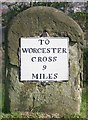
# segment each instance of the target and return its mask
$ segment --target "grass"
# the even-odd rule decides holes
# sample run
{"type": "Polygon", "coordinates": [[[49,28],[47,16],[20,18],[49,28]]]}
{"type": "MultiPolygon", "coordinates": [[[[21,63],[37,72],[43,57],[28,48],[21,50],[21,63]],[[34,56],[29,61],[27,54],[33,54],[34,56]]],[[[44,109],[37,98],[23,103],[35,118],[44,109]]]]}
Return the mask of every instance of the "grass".
{"type": "MultiPolygon", "coordinates": [[[[70,120],[74,118],[75,120],[78,119],[80,120],[82,118],[86,120],[88,120],[88,112],[87,114],[88,110],[87,108],[88,104],[88,94],[87,96],[88,90],[88,84],[85,80],[82,94],[82,101],[80,114],[78,115],[73,114],[67,115],[64,117],[64,120],[70,120]]],[[[0,118],[9,118],[7,119],[12,120],[14,118],[36,118],[37,119],[42,117],[45,118],[49,118],[53,120],[54,120],[55,116],[42,113],[29,113],[31,114],[27,113],[23,114],[19,112],[17,113],[13,112],[15,113],[7,114],[1,113],[0,118]]],[[[0,109],[2,106],[2,100],[1,102],[2,98],[2,89],[1,91],[2,86],[0,83],[0,109]]]]}
{"type": "Polygon", "coordinates": [[[87,106],[88,94],[87,96],[88,87],[87,82],[84,82],[84,85],[82,93],[82,102],[81,109],[80,113],[82,118],[87,118],[87,106]]]}
{"type": "Polygon", "coordinates": [[[2,86],[0,82],[0,113],[2,109],[2,86]]]}

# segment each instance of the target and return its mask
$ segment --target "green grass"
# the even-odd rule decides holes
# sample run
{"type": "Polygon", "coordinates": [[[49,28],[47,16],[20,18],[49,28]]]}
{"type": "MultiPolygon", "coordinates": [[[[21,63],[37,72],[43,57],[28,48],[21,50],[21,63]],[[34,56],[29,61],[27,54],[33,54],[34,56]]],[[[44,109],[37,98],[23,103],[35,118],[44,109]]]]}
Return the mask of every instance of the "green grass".
{"type": "Polygon", "coordinates": [[[82,92],[82,100],[81,109],[80,113],[82,118],[87,118],[87,102],[88,98],[87,91],[88,87],[84,81],[84,86],[82,92]]]}
{"type": "MultiPolygon", "coordinates": [[[[82,95],[82,99],[81,110],[79,115],[72,114],[65,116],[65,119],[63,120],[70,120],[74,118],[76,120],[77,119],[81,120],[79,119],[84,118],[86,120],[88,120],[88,116],[87,111],[88,109],[87,108],[88,104],[87,106],[88,102],[87,104],[88,98],[88,94],[87,96],[88,90],[88,86],[87,82],[84,82],[84,85],[82,95]]],[[[45,116],[44,115],[43,113],[29,113],[31,114],[28,113],[22,114],[18,112],[18,113],[4,114],[3,112],[0,116],[0,118],[9,118],[7,119],[11,118],[9,119],[12,120],[12,118],[36,118],[37,119],[41,117],[41,116],[45,116]]],[[[0,108],[2,103],[1,101],[2,97],[0,93],[0,108]]],[[[54,120],[54,117],[51,116],[51,119],[54,120]]],[[[1,90],[0,88],[0,92],[1,94],[1,90]]],[[[1,89],[1,84],[0,87],[1,89]]]]}
{"type": "Polygon", "coordinates": [[[0,82],[0,113],[2,109],[2,86],[0,82]]]}

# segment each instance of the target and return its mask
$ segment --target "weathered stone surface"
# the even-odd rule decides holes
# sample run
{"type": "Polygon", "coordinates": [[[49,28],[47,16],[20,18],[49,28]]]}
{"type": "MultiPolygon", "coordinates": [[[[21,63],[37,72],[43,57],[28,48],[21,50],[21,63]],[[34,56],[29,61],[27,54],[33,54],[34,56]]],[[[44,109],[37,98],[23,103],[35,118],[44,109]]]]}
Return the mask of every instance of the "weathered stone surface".
{"type": "Polygon", "coordinates": [[[81,89],[80,84],[82,80],[82,67],[83,69],[82,62],[82,54],[81,47],[83,43],[83,33],[78,24],[76,23],[70,18],[60,11],[57,10],[53,8],[47,7],[34,7],[22,12],[22,13],[16,16],[12,22],[8,33],[8,47],[7,45],[8,50],[7,52],[9,60],[7,66],[7,78],[10,82],[9,88],[8,91],[8,99],[10,100],[9,105],[10,103],[10,110],[11,112],[16,111],[26,111],[31,112],[29,111],[37,112],[35,111],[41,112],[54,113],[58,113],[61,115],[63,115],[67,113],[79,113],[80,109],[81,97],[81,89]],[[26,82],[20,82],[19,79],[19,74],[18,57],[17,52],[19,45],[19,39],[21,36],[26,37],[38,36],[42,33],[44,29],[46,29],[51,37],[54,36],[54,37],[67,36],[70,38],[69,53],[69,81],[65,82],[52,82],[44,86],[39,82],[32,82],[34,83],[26,82]]]}
{"type": "Polygon", "coordinates": [[[76,42],[80,43],[79,42],[83,43],[82,38],[83,40],[83,35],[82,31],[78,25],[77,23],[76,23],[70,18],[60,11],[59,11],[56,9],[48,7],[35,7],[24,11],[24,12],[21,13],[12,21],[11,26],[8,33],[8,43],[9,41],[8,48],[8,52],[11,64],[19,66],[18,65],[18,59],[17,52],[19,45],[19,39],[21,36],[28,37],[38,36],[42,33],[44,29],[46,29],[51,37],[54,36],[54,37],[61,36],[68,36],[72,39],[70,40],[76,42]]]}

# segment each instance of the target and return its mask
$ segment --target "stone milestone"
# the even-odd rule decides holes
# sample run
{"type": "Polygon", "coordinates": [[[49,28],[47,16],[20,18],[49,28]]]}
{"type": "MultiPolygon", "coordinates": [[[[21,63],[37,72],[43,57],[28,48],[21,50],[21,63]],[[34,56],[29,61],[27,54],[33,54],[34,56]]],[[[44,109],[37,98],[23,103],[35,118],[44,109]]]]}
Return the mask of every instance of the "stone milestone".
{"type": "Polygon", "coordinates": [[[76,114],[80,112],[81,98],[81,93],[82,91],[81,84],[83,77],[83,65],[82,60],[83,58],[82,53],[83,39],[84,39],[82,30],[81,29],[78,24],[65,14],[62,12],[54,8],[50,7],[45,7],[39,6],[41,7],[32,7],[22,12],[15,17],[10,24],[8,31],[6,42],[6,69],[5,90],[5,101],[4,108],[8,107],[7,111],[13,112],[15,111],[19,111],[23,112],[27,111],[28,112],[32,111],[35,112],[54,113],[58,113],[62,116],[66,114],[76,113],[76,114]],[[40,35],[45,29],[48,33],[50,37],[69,37],[69,80],[65,82],[50,82],[46,84],[45,83],[37,82],[20,82],[19,79],[19,59],[18,55],[19,43],[19,39],[22,37],[33,37],[40,36],[40,35]]]}

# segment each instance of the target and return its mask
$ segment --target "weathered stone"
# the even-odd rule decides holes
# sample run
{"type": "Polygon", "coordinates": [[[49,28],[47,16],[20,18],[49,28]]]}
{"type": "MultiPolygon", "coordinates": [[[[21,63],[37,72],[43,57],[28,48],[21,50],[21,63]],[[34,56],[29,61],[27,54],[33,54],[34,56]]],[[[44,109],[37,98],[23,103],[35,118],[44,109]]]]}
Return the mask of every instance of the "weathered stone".
{"type": "Polygon", "coordinates": [[[57,10],[57,9],[46,7],[35,7],[24,11],[24,12],[21,13],[12,21],[11,26],[8,33],[8,42],[9,42],[8,46],[8,50],[10,61],[11,64],[19,66],[18,65],[18,59],[17,52],[19,45],[19,39],[21,36],[28,37],[38,36],[42,33],[44,29],[46,29],[51,37],[54,36],[54,37],[59,36],[69,36],[71,41],[78,42],[79,44],[79,42],[83,43],[82,38],[83,38],[83,34],[81,29],[80,28],[77,23],[75,23],[72,19],[68,17],[63,13],[62,12],[57,10]]]}
{"type": "Polygon", "coordinates": [[[9,60],[7,66],[7,80],[10,80],[10,85],[8,91],[8,97],[10,100],[10,110],[11,112],[16,111],[26,111],[30,112],[31,111],[36,112],[36,111],[40,112],[53,113],[57,113],[61,115],[63,115],[67,113],[79,113],[80,109],[81,97],[81,89],[80,84],[82,80],[82,74],[83,70],[82,61],[82,52],[81,47],[83,43],[83,33],[78,24],[75,22],[69,17],[62,12],[50,7],[32,7],[32,8],[25,10],[15,17],[10,26],[8,33],[8,46],[5,47],[9,48],[7,52],[9,60]],[[52,82],[44,86],[39,82],[20,82],[19,79],[19,73],[18,56],[17,54],[19,46],[19,38],[23,36],[24,37],[31,37],[38,36],[46,29],[51,37],[58,37],[65,36],[69,37],[70,41],[69,50],[69,81],[65,82],[52,82]]]}

